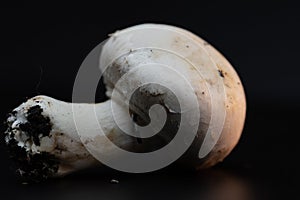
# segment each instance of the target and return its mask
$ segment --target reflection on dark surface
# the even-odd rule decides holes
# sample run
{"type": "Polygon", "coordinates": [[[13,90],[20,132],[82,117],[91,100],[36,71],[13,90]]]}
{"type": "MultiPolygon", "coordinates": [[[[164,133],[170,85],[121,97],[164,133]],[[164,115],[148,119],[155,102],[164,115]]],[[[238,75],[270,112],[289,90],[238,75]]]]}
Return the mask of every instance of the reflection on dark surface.
{"type": "Polygon", "coordinates": [[[217,169],[208,171],[203,180],[199,183],[199,187],[201,187],[201,184],[204,185],[204,189],[200,192],[195,192],[194,198],[195,196],[199,199],[207,199],[224,200],[228,199],[233,200],[239,200],[243,199],[246,200],[255,199],[254,197],[253,190],[251,184],[234,174],[224,170],[219,169],[215,170],[217,169]]]}
{"type": "Polygon", "coordinates": [[[244,178],[227,170],[216,168],[195,173],[193,172],[169,170],[168,173],[164,171],[146,174],[125,174],[106,169],[102,171],[96,170],[92,170],[75,174],[62,178],[50,180],[43,183],[31,185],[23,185],[19,183],[14,179],[7,180],[7,184],[2,186],[5,198],[36,199],[41,198],[46,200],[49,199],[63,200],[70,199],[125,199],[201,199],[224,200],[228,199],[233,200],[245,199],[244,200],[256,199],[253,193],[252,185],[244,178]],[[109,180],[114,179],[119,180],[119,184],[112,184],[109,180]]]}

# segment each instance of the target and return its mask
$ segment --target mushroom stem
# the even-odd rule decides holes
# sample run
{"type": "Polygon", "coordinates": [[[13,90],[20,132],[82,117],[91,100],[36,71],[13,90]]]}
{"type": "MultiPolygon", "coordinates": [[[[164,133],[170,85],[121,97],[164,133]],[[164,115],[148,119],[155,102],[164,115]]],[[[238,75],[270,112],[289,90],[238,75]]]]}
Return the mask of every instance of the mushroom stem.
{"type": "MultiPolygon", "coordinates": [[[[14,159],[17,161],[18,168],[17,172],[24,177],[43,178],[50,176],[61,176],[80,169],[93,166],[99,163],[85,148],[75,127],[84,125],[86,129],[81,136],[85,138],[86,142],[94,140],[89,136],[97,135],[98,125],[94,123],[95,121],[89,119],[90,113],[95,113],[100,121],[104,122],[102,128],[106,135],[113,140],[117,138],[112,136],[114,127],[114,123],[109,104],[111,100],[96,105],[92,104],[72,104],[61,101],[45,96],[37,96],[20,105],[11,113],[7,121],[8,129],[7,127],[5,140],[10,149],[11,155],[15,155],[14,159]],[[75,122],[73,112],[73,108],[81,113],[81,118],[75,122]],[[37,157],[41,157],[43,155],[43,159],[39,158],[39,162],[35,163],[37,157]],[[47,169],[38,169],[43,166],[47,166],[47,169]],[[14,153],[17,152],[22,152],[22,155],[14,153]]],[[[116,141],[125,146],[130,144],[131,140],[125,140],[121,141],[116,141]]],[[[103,153],[109,153],[109,147],[103,144],[103,153]]]]}

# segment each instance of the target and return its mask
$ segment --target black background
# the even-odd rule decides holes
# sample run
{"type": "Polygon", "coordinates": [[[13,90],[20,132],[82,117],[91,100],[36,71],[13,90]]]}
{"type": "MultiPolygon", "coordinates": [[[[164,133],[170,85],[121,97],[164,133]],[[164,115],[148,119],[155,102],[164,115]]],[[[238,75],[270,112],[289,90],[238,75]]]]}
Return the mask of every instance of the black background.
{"type": "MultiPolygon", "coordinates": [[[[247,97],[247,117],[243,134],[238,145],[224,162],[209,170],[193,173],[178,171],[169,168],[149,174],[126,174],[107,169],[97,169],[76,173],[62,179],[54,179],[41,184],[23,185],[16,180],[10,168],[7,155],[2,147],[0,152],[0,191],[4,198],[36,199],[41,197],[45,199],[154,199],[271,199],[289,199],[295,196],[299,198],[297,193],[299,173],[297,163],[299,157],[298,126],[300,106],[300,87],[298,82],[300,74],[300,27],[300,7],[296,2],[281,0],[266,1],[242,0],[237,2],[229,1],[161,2],[147,1],[132,2],[128,1],[106,3],[74,3],[44,4],[28,2],[1,5],[0,16],[1,23],[0,86],[1,97],[0,120],[4,121],[6,113],[24,101],[28,97],[43,94],[67,101],[71,101],[73,83],[79,66],[89,51],[106,38],[109,33],[136,24],[148,22],[164,23],[183,27],[197,34],[221,51],[233,65],[240,76],[244,85],[247,97]],[[110,179],[118,179],[120,184],[111,184],[110,179]]],[[[100,90],[99,101],[104,98],[100,90]]]]}

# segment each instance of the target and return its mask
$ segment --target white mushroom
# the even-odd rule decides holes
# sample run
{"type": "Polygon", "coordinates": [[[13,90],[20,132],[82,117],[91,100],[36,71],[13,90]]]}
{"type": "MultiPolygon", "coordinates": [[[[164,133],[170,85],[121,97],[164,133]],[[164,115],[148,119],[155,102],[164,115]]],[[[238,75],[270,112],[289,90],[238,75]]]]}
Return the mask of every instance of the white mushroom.
{"type": "Polygon", "coordinates": [[[183,29],[167,25],[145,24],[128,28],[112,34],[102,47],[99,63],[102,71],[109,99],[105,102],[96,104],[76,103],[67,103],[45,96],[37,96],[20,105],[10,115],[7,121],[6,141],[11,153],[19,166],[18,172],[25,177],[36,179],[64,175],[77,170],[93,166],[102,163],[123,171],[134,172],[152,171],[173,162],[179,157],[177,163],[196,168],[207,168],[223,160],[231,151],[237,143],[240,137],[244,123],[246,106],[244,92],[240,79],[228,61],[216,50],[206,42],[197,36],[183,29]],[[142,161],[141,168],[132,169],[131,160],[127,164],[125,159],[147,152],[148,158],[138,157],[142,161]],[[161,158],[158,153],[149,154],[165,146],[169,147],[169,157],[163,157],[168,161],[163,165],[156,164],[161,158]],[[120,160],[126,164],[119,167],[120,160]],[[134,152],[128,156],[125,151],[134,152]],[[175,135],[181,131],[180,136],[175,135]]]}

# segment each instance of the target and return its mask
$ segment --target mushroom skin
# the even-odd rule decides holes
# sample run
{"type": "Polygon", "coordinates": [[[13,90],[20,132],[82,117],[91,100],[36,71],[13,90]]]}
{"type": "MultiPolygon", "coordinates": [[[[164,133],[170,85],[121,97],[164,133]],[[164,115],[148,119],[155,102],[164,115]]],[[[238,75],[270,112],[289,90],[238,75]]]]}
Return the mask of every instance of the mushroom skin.
{"type": "MultiPolygon", "coordinates": [[[[77,170],[94,166],[100,164],[86,147],[92,148],[99,152],[109,155],[113,151],[112,146],[105,143],[104,137],[109,138],[113,143],[126,150],[136,152],[149,152],[157,149],[170,142],[176,133],[176,128],[179,118],[178,103],[171,92],[160,86],[145,85],[136,92],[135,97],[126,99],[126,93],[146,78],[155,83],[161,78],[154,69],[149,68],[146,73],[135,73],[121,86],[117,84],[122,77],[136,68],[142,63],[153,62],[170,62],[175,65],[179,65],[177,70],[185,74],[193,88],[199,103],[200,120],[196,136],[192,144],[177,163],[199,169],[210,167],[223,160],[232,150],[239,140],[244,124],[246,109],[246,104],[244,90],[239,77],[229,62],[213,47],[197,36],[183,29],[167,25],[145,24],[128,28],[112,34],[104,46],[100,58],[100,68],[103,72],[104,81],[107,91],[107,95],[110,99],[103,103],[93,104],[67,103],[45,96],[38,96],[31,99],[14,109],[7,119],[7,129],[5,133],[5,139],[13,158],[19,166],[17,172],[27,179],[39,180],[55,176],[62,176],[77,170]],[[111,108],[112,101],[122,107],[126,107],[125,102],[130,102],[129,111],[134,123],[142,126],[149,123],[149,108],[154,104],[158,103],[165,107],[168,119],[164,128],[157,137],[142,140],[142,144],[134,137],[126,135],[116,124],[111,108]],[[212,116],[213,108],[224,112],[224,124],[219,138],[213,132],[207,134],[212,116]],[[215,144],[210,152],[202,158],[197,155],[208,134],[215,144]],[[217,80],[222,81],[224,88],[224,98],[213,98],[217,90],[211,92],[210,89],[217,87],[217,80]],[[89,120],[90,113],[95,113],[105,135],[98,136],[98,124],[89,120]],[[74,107],[80,112],[81,118],[75,122],[73,111],[74,107]],[[198,79],[197,69],[208,74],[204,79],[198,79]],[[77,126],[86,127],[84,131],[78,134],[77,126]],[[171,52],[178,52],[183,59],[179,59],[171,52]],[[193,60],[189,67],[183,60],[193,60]],[[138,49],[140,44],[145,45],[146,49],[138,49]],[[118,92],[117,98],[113,98],[113,91],[118,92]],[[161,48],[167,48],[169,52],[163,52],[161,48]],[[150,43],[150,48],[146,45],[150,43]],[[160,34],[159,30],[163,30],[160,34]]],[[[193,106],[188,109],[195,109],[193,106]]]]}
{"type": "MultiPolygon", "coordinates": [[[[164,54],[156,49],[164,49],[179,54],[182,58],[193,62],[191,67],[185,66],[185,70],[180,72],[186,73],[192,86],[193,86],[199,102],[200,119],[198,132],[194,141],[190,148],[179,160],[183,165],[189,165],[199,169],[208,168],[223,160],[232,150],[238,142],[242,132],[244,124],[246,112],[246,100],[243,86],[238,75],[232,66],[226,58],[210,44],[196,35],[186,30],[173,26],[157,24],[145,24],[134,26],[117,32],[111,35],[111,39],[105,44],[102,59],[100,62],[100,68],[109,65],[105,70],[104,76],[104,81],[107,91],[107,96],[111,97],[112,91],[116,90],[115,85],[119,79],[139,64],[147,63],[147,59],[153,62],[159,62],[169,55],[164,54]],[[216,111],[224,109],[225,115],[224,124],[219,138],[213,133],[207,133],[212,114],[212,101],[216,101],[216,111]],[[203,158],[199,159],[198,155],[200,147],[203,145],[204,138],[207,134],[211,134],[211,138],[215,144],[209,153],[203,158]],[[215,99],[211,99],[212,92],[216,92],[216,90],[211,92],[211,88],[217,87],[217,79],[221,79],[223,86],[225,98],[215,99]],[[202,79],[193,76],[195,72],[201,68],[205,75],[206,70],[211,73],[202,79]],[[119,55],[125,55],[118,59],[119,55]],[[133,50],[138,48],[138,52],[133,50]],[[148,47],[143,49],[144,46],[148,47]],[[213,62],[214,66],[210,63],[213,62]]],[[[157,96],[156,91],[151,88],[144,89],[146,95],[142,102],[147,102],[151,95],[157,96]]],[[[141,77],[135,77],[135,82],[142,82],[141,77]]],[[[172,108],[172,101],[166,106],[176,111],[176,108],[172,108]]],[[[173,60],[172,64],[175,63],[174,58],[168,57],[168,61],[173,60]]],[[[168,140],[169,133],[165,133],[166,140],[168,140]]],[[[154,72],[152,79],[155,81],[154,72]]],[[[131,86],[128,82],[127,89],[131,86]]],[[[140,104],[140,108],[145,106],[140,104]]],[[[138,105],[138,102],[133,103],[138,105]]]]}

